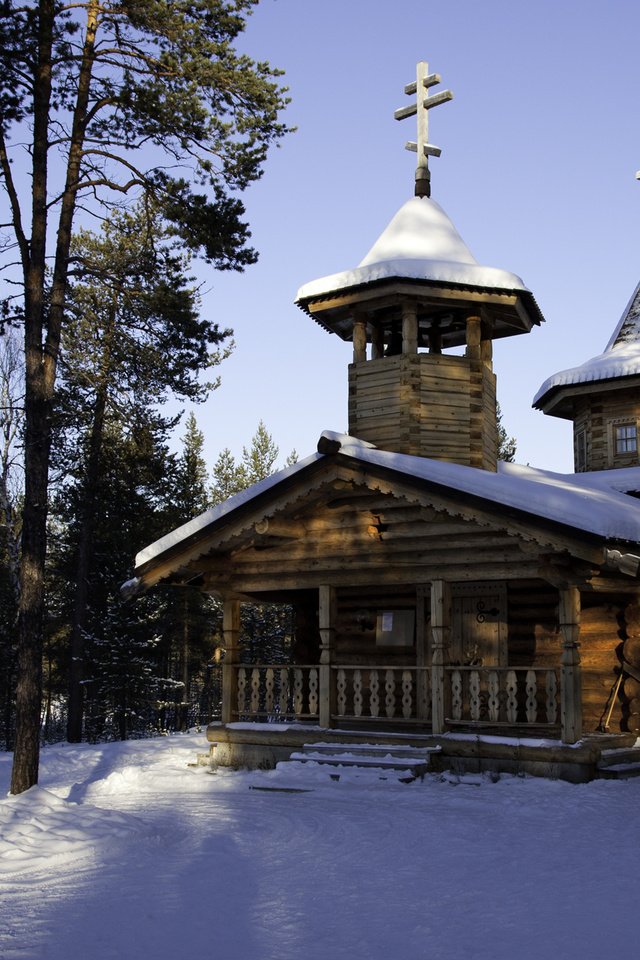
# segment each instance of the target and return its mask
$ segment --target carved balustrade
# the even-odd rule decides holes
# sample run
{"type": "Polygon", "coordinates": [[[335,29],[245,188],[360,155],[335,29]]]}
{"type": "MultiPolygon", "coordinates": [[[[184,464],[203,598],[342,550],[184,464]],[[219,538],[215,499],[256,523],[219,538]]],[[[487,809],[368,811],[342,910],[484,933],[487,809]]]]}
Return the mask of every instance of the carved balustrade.
{"type": "Polygon", "coordinates": [[[462,723],[482,723],[513,726],[541,726],[556,727],[560,722],[560,684],[557,670],[552,668],[512,667],[508,668],[465,666],[448,666],[446,670],[450,691],[450,721],[462,723]]]}
{"type": "Polygon", "coordinates": [[[392,722],[429,721],[431,714],[431,698],[428,669],[414,666],[354,666],[334,665],[333,670],[335,681],[335,693],[333,717],[337,719],[379,719],[392,722]]]}

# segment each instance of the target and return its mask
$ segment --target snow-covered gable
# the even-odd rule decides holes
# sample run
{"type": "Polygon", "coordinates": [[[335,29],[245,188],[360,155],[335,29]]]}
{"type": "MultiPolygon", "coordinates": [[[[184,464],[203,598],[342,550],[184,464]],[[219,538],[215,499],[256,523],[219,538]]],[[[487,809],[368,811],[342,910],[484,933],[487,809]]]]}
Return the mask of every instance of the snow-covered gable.
{"type": "Polygon", "coordinates": [[[391,278],[411,279],[511,291],[528,291],[519,277],[507,271],[478,264],[449,218],[439,205],[431,199],[414,197],[404,204],[357,267],[307,283],[298,290],[296,301],[323,296],[327,293],[391,278]]]}
{"type": "Polygon", "coordinates": [[[604,351],[581,365],[561,371],[548,378],[542,385],[533,400],[533,407],[541,407],[549,393],[557,388],[640,375],[640,285],[637,286],[604,351]]]}
{"type": "MultiPolygon", "coordinates": [[[[329,442],[333,451],[358,462],[391,470],[407,478],[429,482],[446,489],[449,494],[457,492],[500,507],[513,509],[531,517],[543,519],[610,542],[640,543],[640,502],[626,492],[640,490],[640,467],[579,474],[564,474],[501,462],[497,473],[456,464],[384,451],[350,436],[326,431],[321,438],[329,442]]],[[[185,543],[256,498],[301,473],[326,455],[317,453],[279,472],[211,509],[142,550],[135,558],[138,570],[185,543]]]]}

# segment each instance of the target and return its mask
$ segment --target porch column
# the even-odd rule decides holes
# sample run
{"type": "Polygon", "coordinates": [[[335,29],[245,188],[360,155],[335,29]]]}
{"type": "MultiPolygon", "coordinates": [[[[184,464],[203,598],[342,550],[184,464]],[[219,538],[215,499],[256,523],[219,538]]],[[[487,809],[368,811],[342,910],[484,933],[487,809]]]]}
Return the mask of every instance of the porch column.
{"type": "Polygon", "coordinates": [[[448,712],[450,689],[444,666],[448,662],[449,654],[451,619],[451,599],[450,586],[446,581],[438,580],[431,583],[431,611],[432,657],[431,673],[432,681],[432,733],[439,734],[445,732],[445,718],[448,712]]]}
{"type": "Polygon", "coordinates": [[[564,743],[574,743],[579,740],[582,734],[582,716],[581,673],[578,636],[580,631],[580,593],[577,587],[566,587],[559,590],[559,625],[562,641],[561,672],[561,738],[564,743]]]}
{"type": "Polygon", "coordinates": [[[333,657],[335,634],[336,606],[335,588],[328,585],[321,585],[319,589],[319,630],[321,643],[320,652],[319,679],[319,726],[324,727],[330,727],[333,710],[333,687],[331,673],[331,665],[333,657]]]}
{"type": "Polygon", "coordinates": [[[225,649],[225,655],[223,663],[222,719],[223,723],[231,723],[237,711],[237,666],[239,659],[240,620],[240,600],[225,599],[223,603],[223,634],[225,649]]]}
{"type": "Polygon", "coordinates": [[[430,717],[429,675],[426,669],[430,664],[430,645],[427,627],[426,591],[431,589],[427,586],[418,586],[416,604],[416,654],[417,678],[416,682],[417,700],[416,716],[419,721],[428,722],[430,717]]]}

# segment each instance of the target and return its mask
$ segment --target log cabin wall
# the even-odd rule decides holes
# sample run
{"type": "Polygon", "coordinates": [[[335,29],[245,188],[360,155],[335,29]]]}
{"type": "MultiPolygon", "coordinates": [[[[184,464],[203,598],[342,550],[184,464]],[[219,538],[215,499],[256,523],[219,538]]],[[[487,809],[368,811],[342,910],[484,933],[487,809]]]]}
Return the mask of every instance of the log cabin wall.
{"type": "MultiPolygon", "coordinates": [[[[580,651],[582,682],[583,728],[585,733],[597,732],[603,721],[609,699],[617,679],[622,659],[622,646],[625,635],[623,613],[626,599],[603,600],[588,594],[583,594],[580,621],[580,651]]],[[[558,629],[558,590],[543,581],[524,580],[508,583],[509,623],[509,664],[515,666],[552,667],[558,664],[561,651],[561,640],[558,629]]],[[[628,705],[637,692],[640,696],[640,685],[628,681],[626,697],[623,689],[616,698],[609,726],[612,733],[627,729],[627,716],[636,709],[628,705]]]]}
{"type": "Polygon", "coordinates": [[[497,437],[495,376],[486,362],[453,355],[420,353],[387,357],[351,364],[349,368],[349,433],[386,450],[496,470],[498,441],[497,437]]]}
{"type": "Polygon", "coordinates": [[[632,391],[611,391],[594,392],[576,399],[574,406],[574,459],[576,471],[587,470],[602,470],[637,465],[640,461],[637,445],[635,452],[621,453],[616,452],[615,435],[615,427],[619,424],[633,424],[640,437],[640,400],[637,389],[632,391]],[[581,447],[584,443],[585,455],[581,455],[581,447]]]}
{"type": "Polygon", "coordinates": [[[383,588],[372,586],[360,588],[345,588],[337,590],[336,660],[343,664],[360,665],[382,663],[391,667],[415,664],[416,659],[415,636],[415,626],[407,644],[395,645],[381,645],[377,643],[377,626],[378,616],[386,611],[416,611],[416,588],[411,586],[401,586],[397,588],[383,588]]]}
{"type": "MultiPolygon", "coordinates": [[[[583,727],[585,733],[596,731],[604,721],[608,703],[618,678],[621,665],[624,633],[624,621],[623,617],[624,603],[604,602],[600,599],[583,595],[580,628],[580,650],[582,681],[583,727]]],[[[609,725],[610,732],[619,732],[627,729],[626,720],[627,712],[622,696],[617,695],[609,725]]]]}

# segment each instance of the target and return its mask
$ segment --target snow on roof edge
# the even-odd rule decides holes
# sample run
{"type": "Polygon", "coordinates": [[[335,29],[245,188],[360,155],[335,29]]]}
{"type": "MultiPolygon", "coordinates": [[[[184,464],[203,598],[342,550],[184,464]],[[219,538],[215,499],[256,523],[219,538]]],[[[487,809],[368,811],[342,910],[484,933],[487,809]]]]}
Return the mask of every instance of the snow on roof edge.
{"type": "MultiPolygon", "coordinates": [[[[340,443],[340,454],[367,463],[380,466],[503,506],[605,539],[640,544],[640,502],[627,495],[628,490],[640,490],[640,467],[575,474],[562,474],[527,466],[499,461],[497,473],[454,463],[380,450],[372,444],[341,433],[324,430],[322,437],[340,443]]],[[[189,539],[210,525],[324,457],[316,452],[217,505],[151,544],[138,553],[135,559],[136,570],[189,539]]]]}
{"type": "Polygon", "coordinates": [[[289,477],[294,475],[321,457],[317,452],[287,467],[286,467],[231,497],[222,503],[211,508],[152,543],[139,552],[135,558],[135,570],[167,551],[195,535],[210,525],[289,477]]]}

